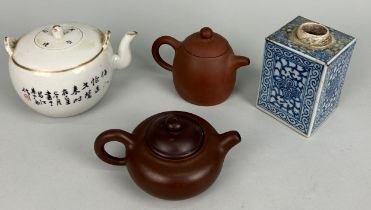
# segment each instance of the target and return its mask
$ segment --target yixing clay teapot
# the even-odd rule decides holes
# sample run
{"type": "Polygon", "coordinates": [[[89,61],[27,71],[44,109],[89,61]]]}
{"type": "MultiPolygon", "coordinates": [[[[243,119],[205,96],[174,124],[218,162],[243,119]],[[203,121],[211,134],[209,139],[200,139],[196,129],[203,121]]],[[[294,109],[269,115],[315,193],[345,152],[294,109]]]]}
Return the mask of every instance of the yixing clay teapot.
{"type": "Polygon", "coordinates": [[[42,26],[24,35],[18,39],[7,37],[4,40],[5,47],[10,56],[9,61],[9,66],[10,76],[14,87],[21,99],[30,107],[36,111],[45,115],[55,117],[66,117],[78,114],[87,110],[96,104],[103,96],[106,92],[110,84],[114,69],[122,69],[129,65],[131,60],[130,43],[137,33],[135,32],[129,32],[123,37],[119,47],[118,54],[114,54],[110,42],[110,31],[104,33],[98,29],[81,23],[66,23],[64,24],[42,26]]]}
{"type": "Polygon", "coordinates": [[[236,131],[230,131],[219,135],[214,128],[205,120],[195,115],[184,112],[172,111],[157,114],[148,118],[138,125],[132,133],[117,129],[108,130],[99,135],[95,142],[95,151],[99,158],[110,164],[117,165],[127,165],[129,173],[137,185],[150,194],[160,198],[173,200],[184,199],[197,195],[207,189],[216,179],[221,170],[225,155],[232,147],[240,142],[240,134],[236,131]],[[126,157],[120,158],[112,156],[105,151],[105,144],[112,141],[117,141],[123,143],[126,148],[126,157]]]}
{"type": "Polygon", "coordinates": [[[249,58],[242,56],[236,56],[226,39],[220,35],[214,32],[209,27],[203,27],[200,31],[189,36],[182,42],[180,42],[172,37],[168,36],[163,36],[159,38],[153,43],[152,50],[152,54],[155,60],[159,65],[167,70],[172,71],[173,75],[173,81],[176,89],[180,96],[191,103],[199,105],[216,105],[226,100],[233,90],[236,78],[236,71],[238,68],[250,64],[249,58]],[[159,48],[166,43],[175,49],[175,55],[173,65],[166,63],[161,57],[159,53],[159,48]]]}

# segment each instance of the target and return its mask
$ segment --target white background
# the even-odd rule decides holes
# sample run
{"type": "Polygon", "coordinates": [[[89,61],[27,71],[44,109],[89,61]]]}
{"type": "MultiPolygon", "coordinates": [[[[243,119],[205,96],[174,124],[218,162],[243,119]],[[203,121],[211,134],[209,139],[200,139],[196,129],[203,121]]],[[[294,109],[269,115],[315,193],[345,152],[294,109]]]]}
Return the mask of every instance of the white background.
{"type": "MultiPolygon", "coordinates": [[[[7,35],[18,37],[39,25],[76,21],[91,24],[103,30],[112,30],[112,45],[116,48],[121,35],[130,30],[136,30],[140,33],[133,43],[133,64],[123,72],[116,72],[109,91],[102,101],[90,111],[75,117],[59,119],[47,118],[32,111],[19,99],[10,82],[7,64],[8,56],[4,50],[0,50],[0,210],[103,209],[111,210],[120,209],[248,209],[255,210],[266,209],[299,210],[305,209],[363,210],[371,208],[371,72],[370,68],[371,6],[367,0],[327,1],[320,0],[252,1],[169,1],[162,0],[150,1],[78,1],[74,0],[52,1],[2,1],[0,8],[0,37],[7,35]],[[201,195],[184,201],[172,201],[160,200],[145,193],[134,184],[125,167],[111,166],[99,160],[94,153],[93,146],[96,135],[109,128],[119,128],[130,131],[140,122],[153,114],[168,110],[181,110],[194,113],[206,119],[220,132],[236,129],[242,134],[242,142],[230,151],[226,159],[221,173],[214,185],[201,195]],[[282,124],[256,109],[255,104],[262,63],[264,38],[298,15],[317,21],[354,36],[358,39],[338,109],[309,140],[282,124]],[[245,55],[251,58],[251,65],[238,70],[238,80],[232,96],[220,106],[202,107],[187,103],[178,96],[173,86],[171,74],[158,66],[152,58],[150,49],[154,40],[161,35],[171,35],[180,40],[203,27],[208,25],[228,39],[236,54],[245,55]]],[[[174,52],[168,47],[162,47],[161,52],[170,62],[174,52]]],[[[123,147],[117,144],[110,147],[113,154],[123,154],[123,147]]]]}

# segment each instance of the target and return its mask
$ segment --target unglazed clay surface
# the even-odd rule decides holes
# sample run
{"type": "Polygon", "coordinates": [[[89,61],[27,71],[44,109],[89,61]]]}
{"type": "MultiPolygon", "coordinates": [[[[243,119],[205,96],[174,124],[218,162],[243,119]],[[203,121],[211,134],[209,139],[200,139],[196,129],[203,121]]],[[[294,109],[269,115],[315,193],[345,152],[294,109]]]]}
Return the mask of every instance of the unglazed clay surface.
{"type": "Polygon", "coordinates": [[[226,100],[231,94],[235,84],[237,69],[250,63],[249,58],[242,56],[236,56],[226,39],[220,35],[214,32],[208,27],[204,27],[198,32],[191,34],[182,42],[180,42],[174,38],[169,36],[163,36],[155,40],[152,46],[152,54],[156,62],[165,69],[172,72],[174,85],[179,95],[189,102],[194,104],[207,106],[219,104],[226,100]],[[172,65],[167,63],[160,57],[159,48],[166,43],[175,49],[175,54],[172,65]]]}
{"type": "Polygon", "coordinates": [[[150,117],[145,120],[136,127],[132,133],[116,129],[104,131],[96,139],[94,147],[95,151],[99,158],[108,163],[115,165],[127,165],[129,173],[138,186],[148,193],[160,198],[174,200],[186,199],[194,196],[204,191],[215,181],[221,170],[226,155],[230,149],[241,141],[241,137],[237,131],[230,131],[219,135],[214,128],[205,120],[191,113],[175,111],[170,111],[157,114],[150,117]],[[126,156],[122,158],[115,157],[106,152],[105,145],[112,141],[117,141],[123,143],[126,149],[126,156]]]}

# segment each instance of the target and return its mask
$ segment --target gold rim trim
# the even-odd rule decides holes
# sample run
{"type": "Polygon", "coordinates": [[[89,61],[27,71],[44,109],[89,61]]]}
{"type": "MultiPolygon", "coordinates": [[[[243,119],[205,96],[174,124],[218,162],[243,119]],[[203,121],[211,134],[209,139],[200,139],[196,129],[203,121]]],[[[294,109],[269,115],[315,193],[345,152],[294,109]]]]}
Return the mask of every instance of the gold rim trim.
{"type": "Polygon", "coordinates": [[[47,74],[54,73],[61,73],[77,69],[88,64],[94,60],[103,52],[104,48],[101,48],[101,49],[94,57],[87,61],[76,66],[69,68],[61,70],[46,70],[34,69],[24,66],[20,64],[12,57],[12,60],[14,64],[23,69],[28,71],[40,73],[49,73],[47,74]]]}
{"type": "Polygon", "coordinates": [[[107,46],[109,41],[111,32],[110,31],[106,31],[108,32],[103,33],[102,40],[102,47],[100,51],[93,57],[87,61],[84,62],[76,66],[69,68],[60,70],[36,69],[30,68],[20,64],[15,60],[13,56],[11,56],[11,58],[14,64],[23,69],[27,71],[39,73],[45,73],[50,74],[57,73],[61,73],[74,70],[88,64],[97,58],[104,50],[107,46]]]}

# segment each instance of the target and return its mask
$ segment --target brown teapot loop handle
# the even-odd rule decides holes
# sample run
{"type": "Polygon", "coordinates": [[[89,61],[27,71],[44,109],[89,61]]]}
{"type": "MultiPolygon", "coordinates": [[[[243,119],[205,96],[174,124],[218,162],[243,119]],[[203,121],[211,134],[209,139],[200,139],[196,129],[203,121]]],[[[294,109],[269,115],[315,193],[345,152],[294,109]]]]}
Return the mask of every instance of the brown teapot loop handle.
{"type": "Polygon", "coordinates": [[[132,149],[134,144],[132,134],[129,133],[125,131],[118,129],[113,129],[102,132],[97,138],[96,138],[94,146],[95,151],[98,157],[105,162],[114,165],[126,165],[127,161],[127,157],[120,158],[112,156],[106,151],[104,146],[109,142],[116,141],[117,141],[124,144],[127,151],[130,149],[132,149]]]}
{"type": "Polygon", "coordinates": [[[169,36],[164,36],[160,37],[156,40],[155,41],[152,46],[152,53],[153,57],[158,64],[162,67],[167,70],[172,71],[173,66],[164,61],[160,55],[160,54],[159,50],[162,45],[167,44],[171,46],[175,50],[180,46],[180,42],[174,38],[169,36]]]}

